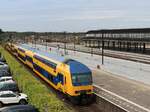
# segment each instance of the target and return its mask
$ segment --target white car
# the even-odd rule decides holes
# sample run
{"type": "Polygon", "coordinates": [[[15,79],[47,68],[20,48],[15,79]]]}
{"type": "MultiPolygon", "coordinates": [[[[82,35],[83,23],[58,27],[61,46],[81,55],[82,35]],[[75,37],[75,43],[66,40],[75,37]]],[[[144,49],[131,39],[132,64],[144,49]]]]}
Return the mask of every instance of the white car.
{"type": "Polygon", "coordinates": [[[0,92],[0,107],[1,107],[5,104],[27,104],[28,102],[28,98],[26,94],[20,93],[15,93],[11,91],[4,91],[0,92]]]}
{"type": "Polygon", "coordinates": [[[0,62],[0,70],[3,70],[3,68],[9,68],[8,65],[2,62],[0,62]]]}
{"type": "Polygon", "coordinates": [[[4,77],[0,77],[0,83],[10,82],[14,82],[12,77],[10,76],[2,76],[4,77]]]}

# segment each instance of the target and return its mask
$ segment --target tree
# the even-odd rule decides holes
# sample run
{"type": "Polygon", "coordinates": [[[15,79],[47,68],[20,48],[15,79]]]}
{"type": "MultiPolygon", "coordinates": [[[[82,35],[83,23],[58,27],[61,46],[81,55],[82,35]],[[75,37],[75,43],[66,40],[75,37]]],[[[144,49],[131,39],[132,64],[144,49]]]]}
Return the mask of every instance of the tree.
{"type": "Polygon", "coordinates": [[[0,30],[0,34],[4,33],[3,32],[1,28],[0,30]]]}
{"type": "Polygon", "coordinates": [[[5,33],[1,30],[3,29],[0,29],[0,42],[2,39],[2,35],[1,34],[5,33]]]}

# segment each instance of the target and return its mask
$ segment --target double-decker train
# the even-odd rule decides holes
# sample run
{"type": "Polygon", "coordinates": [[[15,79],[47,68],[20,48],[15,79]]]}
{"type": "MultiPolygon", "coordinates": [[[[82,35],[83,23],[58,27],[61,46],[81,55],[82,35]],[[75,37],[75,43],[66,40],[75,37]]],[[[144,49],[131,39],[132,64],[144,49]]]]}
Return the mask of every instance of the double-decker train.
{"type": "Polygon", "coordinates": [[[38,50],[27,45],[23,44],[20,45],[8,43],[6,46],[7,50],[10,52],[25,64],[29,66],[35,73],[55,89],[60,91],[67,95],[71,101],[72,102],[76,104],[80,104],[80,103],[84,102],[88,103],[93,101],[93,95],[92,74],[91,70],[88,67],[81,63],[75,60],[71,59],[67,59],[62,56],[59,56],[53,53],[49,53],[45,51],[38,50]]]}

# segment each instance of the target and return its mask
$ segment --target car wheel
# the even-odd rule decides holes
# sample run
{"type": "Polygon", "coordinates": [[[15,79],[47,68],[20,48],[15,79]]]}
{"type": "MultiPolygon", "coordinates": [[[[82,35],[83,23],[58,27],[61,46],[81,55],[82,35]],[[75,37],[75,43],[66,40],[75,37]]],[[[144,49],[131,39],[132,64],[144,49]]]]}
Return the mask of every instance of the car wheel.
{"type": "Polygon", "coordinates": [[[27,101],[23,99],[22,100],[21,99],[19,103],[23,105],[27,104],[27,101]]]}
{"type": "Polygon", "coordinates": [[[3,103],[1,101],[0,104],[0,108],[3,107],[3,103]]]}

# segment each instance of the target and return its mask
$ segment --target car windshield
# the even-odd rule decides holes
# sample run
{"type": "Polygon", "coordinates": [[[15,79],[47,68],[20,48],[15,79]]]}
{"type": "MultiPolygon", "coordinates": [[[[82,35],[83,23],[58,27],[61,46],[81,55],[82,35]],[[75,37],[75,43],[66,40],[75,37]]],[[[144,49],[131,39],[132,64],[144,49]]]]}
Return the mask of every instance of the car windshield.
{"type": "Polygon", "coordinates": [[[4,63],[0,62],[0,65],[4,65],[4,63]]]}
{"type": "Polygon", "coordinates": [[[8,69],[0,71],[0,76],[9,76],[11,74],[6,70],[8,69]]]}
{"type": "Polygon", "coordinates": [[[17,85],[13,83],[10,83],[6,84],[0,84],[0,90],[12,90],[17,91],[18,89],[17,85]]]}
{"type": "Polygon", "coordinates": [[[76,74],[72,74],[72,81],[74,86],[85,85],[91,85],[92,83],[92,77],[91,73],[78,73],[76,74]]]}
{"type": "Polygon", "coordinates": [[[17,96],[21,96],[21,94],[20,93],[16,93],[17,96]]]}
{"type": "Polygon", "coordinates": [[[3,84],[0,84],[0,89],[1,89],[5,86],[3,84]]]}

